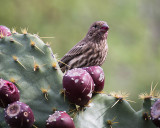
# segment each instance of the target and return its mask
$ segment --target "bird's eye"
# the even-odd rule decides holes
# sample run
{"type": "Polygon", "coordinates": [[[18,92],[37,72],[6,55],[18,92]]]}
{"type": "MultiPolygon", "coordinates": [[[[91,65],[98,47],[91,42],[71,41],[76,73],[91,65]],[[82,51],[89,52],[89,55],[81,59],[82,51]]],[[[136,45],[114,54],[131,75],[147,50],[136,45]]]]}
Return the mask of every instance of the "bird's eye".
{"type": "Polygon", "coordinates": [[[97,28],[97,25],[92,26],[95,28],[97,28]]]}

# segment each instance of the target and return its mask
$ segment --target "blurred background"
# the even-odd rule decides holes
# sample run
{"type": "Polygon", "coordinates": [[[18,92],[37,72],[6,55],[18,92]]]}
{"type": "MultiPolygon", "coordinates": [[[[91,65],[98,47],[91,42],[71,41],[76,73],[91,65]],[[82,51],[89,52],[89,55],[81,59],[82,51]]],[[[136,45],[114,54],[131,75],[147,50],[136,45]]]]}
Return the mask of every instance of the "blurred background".
{"type": "MultiPolygon", "coordinates": [[[[52,39],[43,39],[44,42],[48,42],[51,44],[53,52],[57,54],[59,59],[78,42],[86,35],[89,27],[94,21],[101,20],[107,21],[107,22],[110,27],[108,38],[109,52],[107,59],[103,67],[106,76],[105,89],[106,93],[113,91],[124,91],[129,93],[130,95],[129,99],[137,102],[135,104],[131,103],[132,107],[137,110],[142,106],[142,100],[138,99],[138,95],[143,92],[149,92],[152,81],[154,86],[160,80],[160,1],[158,0],[95,0],[96,1],[90,0],[28,0],[24,1],[20,0],[0,0],[1,5],[0,10],[0,24],[12,28],[14,27],[19,33],[22,28],[28,28],[29,33],[39,34],[42,37],[55,37],[52,39]]],[[[160,85],[159,83],[157,89],[160,89],[160,85]]]]}

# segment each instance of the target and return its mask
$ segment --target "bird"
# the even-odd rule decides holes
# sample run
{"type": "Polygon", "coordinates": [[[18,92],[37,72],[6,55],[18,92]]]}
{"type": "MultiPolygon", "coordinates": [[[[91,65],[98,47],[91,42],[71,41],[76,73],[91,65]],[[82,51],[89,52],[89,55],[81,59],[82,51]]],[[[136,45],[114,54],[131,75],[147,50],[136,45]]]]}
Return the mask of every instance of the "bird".
{"type": "Polygon", "coordinates": [[[60,59],[58,63],[60,68],[63,73],[68,70],[75,68],[79,68],[93,66],[102,66],[106,58],[108,52],[108,48],[107,39],[109,27],[106,21],[95,21],[90,27],[85,37],[72,48],[60,59]]]}

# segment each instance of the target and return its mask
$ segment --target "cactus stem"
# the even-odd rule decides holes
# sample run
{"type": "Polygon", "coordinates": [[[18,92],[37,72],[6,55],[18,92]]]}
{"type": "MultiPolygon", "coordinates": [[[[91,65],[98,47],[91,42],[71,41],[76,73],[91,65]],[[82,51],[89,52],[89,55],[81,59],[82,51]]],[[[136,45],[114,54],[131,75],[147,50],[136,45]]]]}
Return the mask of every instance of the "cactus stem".
{"type": "Polygon", "coordinates": [[[10,42],[20,44],[18,45],[24,46],[22,44],[15,40],[14,41],[12,37],[10,40],[10,42]]]}
{"type": "Polygon", "coordinates": [[[46,54],[37,46],[36,46],[35,42],[31,40],[31,43],[30,43],[33,48],[35,47],[36,48],[41,52],[44,54],[46,54]]]}
{"type": "Polygon", "coordinates": [[[24,65],[20,63],[20,62],[16,56],[13,56],[14,61],[21,65],[24,69],[26,69],[24,65]]]}
{"type": "Polygon", "coordinates": [[[43,93],[46,100],[48,100],[48,92],[50,88],[50,87],[49,85],[48,89],[41,88],[42,93],[43,93]]]}
{"type": "Polygon", "coordinates": [[[23,30],[21,27],[21,32],[26,35],[28,32],[27,33],[28,29],[29,28],[24,28],[23,30]]]}

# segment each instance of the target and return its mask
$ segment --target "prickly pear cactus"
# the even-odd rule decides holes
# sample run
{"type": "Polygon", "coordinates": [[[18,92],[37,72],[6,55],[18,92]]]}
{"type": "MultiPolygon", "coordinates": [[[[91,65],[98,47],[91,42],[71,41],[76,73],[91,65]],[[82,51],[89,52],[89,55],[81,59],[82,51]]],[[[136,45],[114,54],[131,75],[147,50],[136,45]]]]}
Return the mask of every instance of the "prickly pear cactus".
{"type": "MultiPolygon", "coordinates": [[[[59,67],[56,59],[49,45],[44,43],[38,36],[27,33],[27,31],[23,31],[23,34],[19,34],[14,31],[11,36],[3,37],[0,41],[0,78],[10,81],[16,85],[20,91],[20,101],[25,103],[30,106],[35,116],[35,120],[34,127],[45,128],[46,122],[49,116],[53,114],[53,110],[57,109],[59,111],[65,111],[72,116],[75,124],[75,128],[156,128],[150,119],[150,108],[154,102],[155,99],[150,98],[144,98],[143,106],[141,110],[137,112],[133,109],[127,101],[126,95],[111,94],[95,94],[92,98],[91,102],[87,106],[83,107],[76,107],[68,102],[60,92],[63,87],[62,84],[62,79],[63,75],[59,67]]],[[[0,128],[9,128],[5,122],[4,117],[4,110],[0,108],[0,128]]]]}

